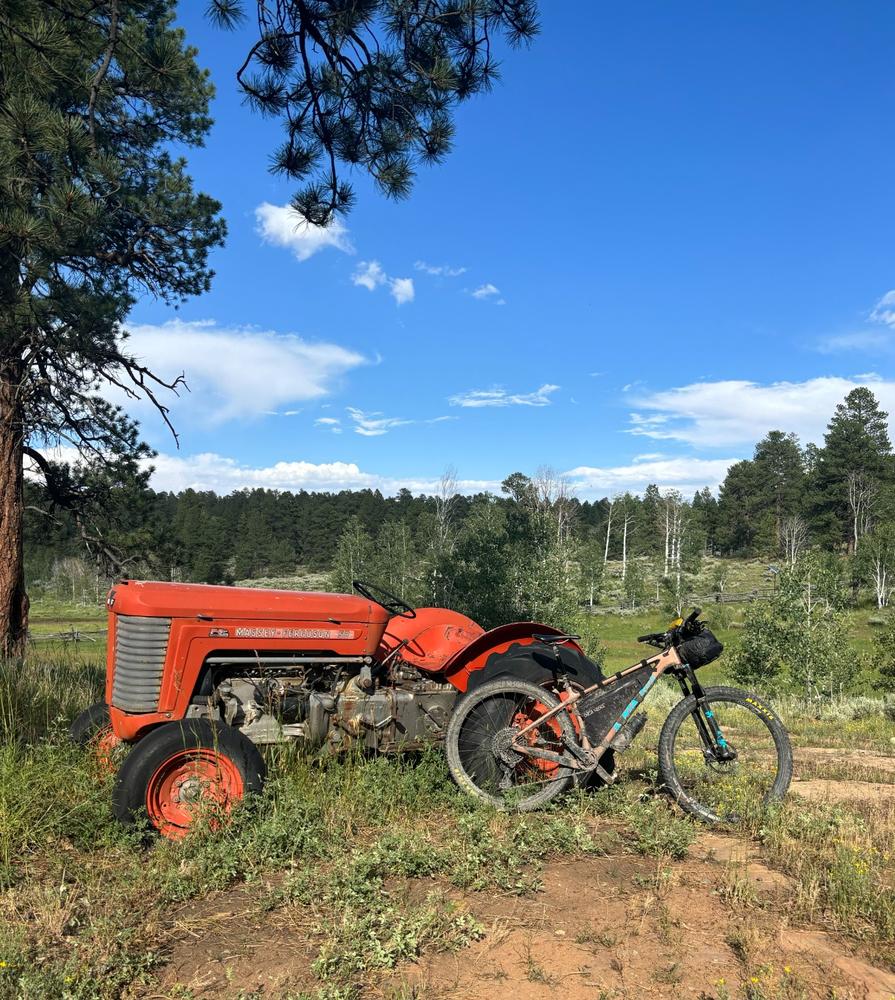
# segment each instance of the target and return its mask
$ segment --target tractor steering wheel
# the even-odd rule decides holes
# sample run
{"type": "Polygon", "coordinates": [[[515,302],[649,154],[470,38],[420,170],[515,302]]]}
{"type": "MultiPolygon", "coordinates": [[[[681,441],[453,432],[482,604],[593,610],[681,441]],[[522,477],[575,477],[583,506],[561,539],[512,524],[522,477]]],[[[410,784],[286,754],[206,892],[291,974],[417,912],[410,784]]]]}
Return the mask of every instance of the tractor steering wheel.
{"type": "Polygon", "coordinates": [[[352,585],[354,590],[364,597],[381,606],[392,615],[408,618],[416,618],[415,609],[400,598],[392,594],[380,586],[358,580],[353,580],[352,585]]]}

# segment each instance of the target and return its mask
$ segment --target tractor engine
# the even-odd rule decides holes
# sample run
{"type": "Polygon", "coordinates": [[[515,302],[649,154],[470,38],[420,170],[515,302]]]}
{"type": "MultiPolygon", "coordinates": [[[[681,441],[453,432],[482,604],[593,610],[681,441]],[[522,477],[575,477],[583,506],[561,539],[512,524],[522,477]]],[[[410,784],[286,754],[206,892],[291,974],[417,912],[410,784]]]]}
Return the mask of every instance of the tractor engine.
{"type": "Polygon", "coordinates": [[[257,660],[245,669],[230,672],[214,681],[211,695],[192,705],[188,715],[209,715],[237,728],[257,745],[295,739],[310,747],[336,752],[354,746],[385,752],[417,748],[441,739],[458,693],[454,686],[434,680],[409,664],[398,662],[391,668],[368,662],[352,670],[339,663],[264,670],[257,660]]]}

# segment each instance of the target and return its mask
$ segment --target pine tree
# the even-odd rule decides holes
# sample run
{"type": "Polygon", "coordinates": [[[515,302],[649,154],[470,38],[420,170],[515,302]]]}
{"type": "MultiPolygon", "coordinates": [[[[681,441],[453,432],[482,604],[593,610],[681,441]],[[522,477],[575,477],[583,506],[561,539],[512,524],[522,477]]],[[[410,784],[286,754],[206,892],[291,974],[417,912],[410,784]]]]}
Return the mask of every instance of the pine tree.
{"type": "Polygon", "coordinates": [[[708,487],[695,492],[691,506],[693,525],[693,531],[703,538],[704,552],[711,555],[715,549],[718,512],[718,502],[708,487]]]}
{"type": "MultiPolygon", "coordinates": [[[[258,35],[236,76],[248,104],[262,115],[280,117],[286,131],[285,141],[272,157],[272,170],[302,185],[292,205],[310,224],[327,225],[335,213],[349,209],[355,195],[341,173],[346,168],[361,167],[387,196],[398,199],[409,194],[417,166],[440,162],[451,149],[454,134],[453,111],[456,105],[490,88],[499,73],[493,45],[500,35],[513,47],[529,41],[538,31],[536,3],[531,0],[370,0],[347,3],[342,0],[283,0],[275,4],[256,0],[258,35]]],[[[233,27],[246,16],[242,0],[210,0],[209,13],[222,26],[233,27]]]]}
{"type": "Polygon", "coordinates": [[[128,351],[121,325],[140,290],[170,302],[205,291],[209,284],[208,253],[225,235],[217,202],[194,191],[183,160],[170,155],[170,144],[199,145],[209,128],[208,103],[213,89],[174,22],[173,0],[114,0],[87,4],[77,0],[13,0],[0,8],[0,548],[0,653],[20,653],[28,625],[22,547],[24,457],[28,455],[57,505],[86,509],[96,493],[74,472],[46,460],[40,448],[62,442],[74,445],[99,468],[117,466],[116,475],[138,474],[138,460],[148,455],[131,420],[100,397],[96,386],[109,382],[130,395],[148,397],[166,414],[159,390],[178,384],[158,377],[128,351]]]}
{"type": "Polygon", "coordinates": [[[797,436],[773,429],[756,446],[753,459],[756,487],[758,491],[755,501],[759,535],[758,542],[763,551],[777,551],[785,518],[797,515],[801,509],[804,489],[804,468],[803,459],[797,436]]]}
{"type": "Polygon", "coordinates": [[[887,427],[887,414],[881,410],[873,393],[866,387],[857,387],[848,393],[844,401],[838,405],[829,425],[811,477],[812,499],[812,520],[815,534],[830,545],[847,546],[848,551],[854,552],[861,532],[861,522],[850,500],[850,486],[860,485],[862,491],[879,492],[893,481],[892,449],[887,427]]]}
{"type": "Polygon", "coordinates": [[[334,590],[343,593],[351,593],[353,580],[366,580],[374,566],[374,542],[358,516],[350,517],[338,541],[332,572],[331,581],[334,590]]]}

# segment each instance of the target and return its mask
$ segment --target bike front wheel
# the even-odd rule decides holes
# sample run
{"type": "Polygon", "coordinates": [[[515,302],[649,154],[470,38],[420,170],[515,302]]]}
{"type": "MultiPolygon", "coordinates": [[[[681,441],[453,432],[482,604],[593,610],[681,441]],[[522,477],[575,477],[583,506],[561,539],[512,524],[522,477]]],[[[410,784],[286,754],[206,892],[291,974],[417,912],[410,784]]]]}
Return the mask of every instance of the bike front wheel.
{"type": "Polygon", "coordinates": [[[755,816],[769,804],[784,797],[792,778],[792,749],[786,729],[774,711],[759,696],[731,687],[711,687],[704,690],[705,703],[702,707],[692,695],[684,699],[673,708],[663,726],[659,742],[659,768],[662,781],[674,798],[686,812],[708,823],[736,823],[755,816]]]}
{"type": "Polygon", "coordinates": [[[502,677],[481,685],[461,699],[452,715],[446,732],[445,747],[448,765],[454,779],[464,791],[497,808],[526,811],[541,807],[569,785],[573,762],[566,745],[575,738],[574,728],[565,710],[542,722],[540,717],[560,704],[559,698],[547,690],[524,680],[502,677]],[[528,753],[519,753],[513,745],[521,744],[528,753]],[[540,756],[545,751],[550,757],[540,756]]]}

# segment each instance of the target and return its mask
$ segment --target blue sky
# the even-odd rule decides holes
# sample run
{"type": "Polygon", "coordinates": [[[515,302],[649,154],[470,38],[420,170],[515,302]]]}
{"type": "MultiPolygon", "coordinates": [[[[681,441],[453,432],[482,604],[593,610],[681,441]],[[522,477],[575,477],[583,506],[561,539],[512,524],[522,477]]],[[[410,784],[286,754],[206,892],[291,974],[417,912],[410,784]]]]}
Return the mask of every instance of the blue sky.
{"type": "Polygon", "coordinates": [[[451,465],[468,489],[494,487],[513,470],[532,473],[545,464],[566,475],[582,498],[652,483],[689,490],[718,483],[730,462],[750,454],[755,440],[776,426],[818,441],[834,405],[854,383],[869,384],[895,413],[893,253],[895,75],[891,72],[895,8],[885,3],[602,3],[556,0],[543,3],[543,30],[530,49],[505,54],[501,85],[459,109],[455,150],[443,165],[421,172],[410,200],[389,203],[357,176],[358,205],[335,231],[297,231],[285,208],[293,188],[266,171],[281,130],[243,107],[233,76],[252,36],[217,32],[203,19],[204,2],[182,4],[182,23],[216,82],[215,125],[205,148],[188,154],[196,186],[221,199],[230,230],[227,246],[215,253],[213,290],[177,309],[141,300],[130,319],[134,349],[169,375],[184,369],[192,391],[171,407],[181,438],[180,451],[148,411],[133,407],[158,455],[155,486],[230,489],[256,485],[282,489],[427,488],[451,465]]]}

